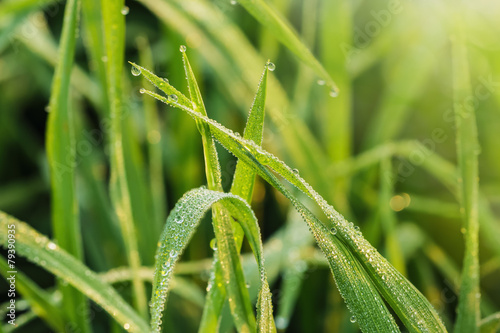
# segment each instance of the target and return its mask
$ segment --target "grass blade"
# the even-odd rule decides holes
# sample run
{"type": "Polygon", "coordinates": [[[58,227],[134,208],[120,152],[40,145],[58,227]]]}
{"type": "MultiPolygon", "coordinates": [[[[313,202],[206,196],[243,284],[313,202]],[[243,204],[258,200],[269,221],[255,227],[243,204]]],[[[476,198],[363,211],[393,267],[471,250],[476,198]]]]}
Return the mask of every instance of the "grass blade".
{"type": "MultiPolygon", "coordinates": [[[[52,224],[54,236],[57,243],[71,254],[79,259],[83,258],[83,253],[75,185],[75,162],[69,152],[74,151],[76,144],[75,138],[74,117],[70,108],[69,88],[75,50],[78,8],[78,0],[71,0],[66,3],[63,28],[58,56],[59,61],[56,67],[51,90],[51,96],[49,106],[50,111],[48,119],[46,145],[51,174],[52,224]]],[[[64,310],[72,326],[78,327],[84,332],[90,332],[87,310],[86,298],[72,287],[59,284],[59,288],[63,294],[64,310]]]]}
{"type": "MultiPolygon", "coordinates": [[[[18,220],[0,211],[0,229],[7,230],[9,225],[13,225],[16,232],[16,250],[18,254],[25,257],[73,286],[82,293],[105,309],[121,326],[132,332],[149,332],[148,324],[130,307],[112,287],[105,283],[93,272],[75,258],[25,223],[18,220]]],[[[8,243],[7,233],[0,233],[0,243],[3,247],[7,247],[8,243]]]]}
{"type": "Polygon", "coordinates": [[[237,0],[251,15],[274,34],[276,38],[293,52],[297,57],[314,70],[317,75],[324,80],[331,90],[331,94],[335,96],[338,94],[338,89],[335,83],[328,73],[311,52],[300,40],[297,34],[288,22],[275,10],[267,3],[263,0],[237,0]]]}
{"type": "MultiPolygon", "coordinates": [[[[53,330],[58,331],[64,331],[64,318],[62,312],[51,299],[51,296],[46,291],[42,289],[33,281],[17,268],[16,269],[15,280],[16,290],[22,295],[24,299],[28,301],[33,312],[48,323],[53,330]]],[[[0,273],[7,279],[10,275],[8,272],[10,271],[7,260],[5,258],[0,256],[0,273]]]]}
{"type": "MultiPolygon", "coordinates": [[[[248,117],[243,137],[253,141],[259,146],[262,141],[265,107],[265,103],[267,80],[267,65],[261,77],[260,84],[248,117]]],[[[231,193],[239,196],[250,203],[253,191],[255,179],[255,172],[247,165],[238,161],[235,172],[231,188],[231,193]]],[[[215,327],[217,322],[220,317],[223,304],[223,299],[219,294],[218,288],[211,288],[207,296],[207,301],[205,305],[202,320],[199,331],[201,332],[210,331],[215,327]]],[[[238,252],[240,251],[243,238],[243,231],[238,223],[233,222],[232,224],[235,242],[238,252]]],[[[217,270],[211,276],[214,278],[221,275],[217,270]]],[[[218,266],[215,259],[213,269],[218,270],[218,266]]],[[[210,285],[217,285],[215,281],[210,281],[210,285]]]]}
{"type": "MultiPolygon", "coordinates": [[[[241,198],[231,194],[199,188],[188,192],[178,202],[168,217],[165,228],[161,236],[157,256],[157,260],[153,285],[152,310],[151,329],[156,332],[160,332],[161,319],[169,289],[169,284],[175,265],[194,232],[204,214],[215,204],[219,202],[238,220],[248,238],[259,266],[261,277],[261,287],[258,304],[259,320],[259,331],[266,332],[273,332],[272,310],[271,297],[263,263],[262,246],[259,236],[259,228],[255,217],[249,205],[241,198]]],[[[251,330],[247,326],[244,330],[251,330]]]]}
{"type": "MultiPolygon", "coordinates": [[[[126,253],[129,264],[134,272],[138,272],[141,265],[134,226],[133,215],[125,164],[124,137],[122,120],[123,114],[122,87],[121,87],[124,50],[125,18],[121,13],[124,4],[124,0],[101,1],[107,62],[106,69],[108,80],[108,88],[109,106],[111,121],[110,147],[111,165],[111,172],[110,189],[113,202],[119,221],[125,245],[126,253]]],[[[137,273],[132,281],[134,306],[147,318],[147,304],[144,285],[137,273]]]]}
{"type": "Polygon", "coordinates": [[[479,324],[480,326],[480,333],[493,333],[497,332],[500,327],[500,312],[497,312],[481,320],[479,324]]]}
{"type": "Polygon", "coordinates": [[[479,263],[478,250],[479,246],[478,235],[479,231],[478,214],[479,183],[478,178],[478,161],[479,147],[474,107],[468,102],[468,98],[473,95],[471,91],[465,34],[462,20],[457,13],[454,23],[455,35],[452,39],[452,56],[454,103],[454,108],[456,131],[456,138],[459,176],[458,181],[459,194],[463,223],[465,230],[465,253],[464,257],[459,298],[457,318],[455,329],[455,333],[477,332],[480,316],[479,263]]]}
{"type": "MultiPolygon", "coordinates": [[[[216,238],[219,245],[217,249],[217,255],[214,256],[215,280],[216,284],[213,284],[213,288],[221,289],[225,288],[228,297],[230,301],[229,303],[235,325],[238,331],[255,331],[255,320],[250,301],[249,295],[244,282],[245,281],[238,254],[239,253],[233,233],[231,219],[222,206],[216,204],[213,208],[213,225],[216,238]],[[219,266],[217,262],[218,258],[220,262],[219,266]],[[217,268],[220,267],[221,271],[217,268]]],[[[196,121],[198,129],[201,133],[205,159],[205,167],[207,180],[209,189],[222,192],[223,190],[221,183],[221,172],[216,148],[208,125],[200,121],[196,121]]],[[[182,55],[188,86],[190,97],[194,110],[200,114],[206,116],[206,111],[197,82],[187,56],[185,46],[180,47],[182,55]]],[[[221,307],[223,303],[223,299],[224,292],[218,290],[219,300],[211,304],[221,307]]]]}

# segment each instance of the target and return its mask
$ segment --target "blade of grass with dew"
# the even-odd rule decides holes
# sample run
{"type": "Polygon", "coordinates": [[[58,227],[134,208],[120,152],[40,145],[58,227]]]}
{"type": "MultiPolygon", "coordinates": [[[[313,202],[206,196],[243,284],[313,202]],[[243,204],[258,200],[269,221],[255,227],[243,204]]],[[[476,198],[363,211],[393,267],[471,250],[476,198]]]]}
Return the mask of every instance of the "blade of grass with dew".
{"type": "MultiPolygon", "coordinates": [[[[79,261],[46,237],[42,235],[25,223],[18,220],[0,211],[0,229],[7,230],[8,226],[13,226],[16,231],[16,250],[19,255],[24,257],[45,269],[68,283],[77,289],[83,294],[98,304],[116,320],[123,327],[132,332],[149,332],[148,324],[132,309],[112,287],[101,281],[98,275],[93,272],[79,261]]],[[[0,233],[0,243],[4,248],[8,246],[8,240],[7,233],[0,233]]]]}
{"type": "MultiPolygon", "coordinates": [[[[215,205],[212,210],[214,231],[218,244],[214,257],[215,269],[215,279],[216,283],[211,287],[219,289],[225,288],[234,322],[238,331],[255,330],[255,320],[240,261],[238,247],[234,236],[230,217],[220,205],[215,205]],[[216,264],[219,259],[220,265],[216,264]]],[[[202,136],[202,141],[204,150],[206,174],[209,189],[223,192],[219,162],[214,141],[211,135],[209,126],[200,121],[196,121],[198,129],[202,136]]],[[[201,94],[195,77],[187,56],[185,46],[180,47],[191,101],[195,111],[205,116],[207,115],[201,94]]],[[[224,293],[220,290],[210,295],[219,294],[219,300],[215,302],[207,302],[208,304],[222,306],[224,293]]],[[[173,95],[169,95],[172,100],[173,95]]]]}
{"type": "MultiPolygon", "coordinates": [[[[201,120],[209,125],[213,136],[218,141],[227,149],[237,157],[253,167],[256,172],[280,191],[285,191],[278,181],[273,179],[264,165],[272,169],[289,182],[301,190],[317,203],[338,231],[338,236],[358,258],[381,293],[408,329],[414,332],[429,329],[442,332],[446,332],[444,325],[433,307],[418,290],[378,253],[357,231],[353,226],[349,223],[331,206],[303,179],[289,167],[273,155],[263,150],[254,143],[237,136],[230,130],[205,116],[198,113],[181,103],[174,102],[153,92],[145,90],[144,92],[165,103],[178,107],[196,119],[201,120]]],[[[161,79],[145,69],[143,73],[160,84],[161,79]]],[[[162,90],[169,91],[177,91],[167,83],[162,90]]]]}
{"type": "Polygon", "coordinates": [[[397,236],[397,223],[395,214],[390,205],[391,198],[393,195],[394,185],[394,181],[391,158],[386,158],[382,160],[380,168],[380,214],[381,224],[385,232],[385,245],[389,262],[400,272],[404,275],[406,275],[406,270],[405,263],[397,236]]]}
{"type": "Polygon", "coordinates": [[[459,176],[458,181],[462,217],[465,230],[465,251],[461,278],[461,282],[456,323],[454,333],[468,333],[477,332],[480,315],[479,262],[479,256],[478,252],[479,244],[478,235],[479,231],[478,212],[479,187],[478,174],[478,162],[479,146],[475,113],[474,108],[467,100],[472,94],[470,83],[469,64],[468,66],[466,39],[462,18],[459,12],[463,8],[459,6],[457,10],[453,26],[455,34],[452,39],[452,63],[456,141],[459,176]]]}
{"type": "MultiPolygon", "coordinates": [[[[155,219],[155,223],[159,226],[158,230],[160,230],[166,217],[166,206],[167,200],[164,185],[162,152],[161,145],[162,141],[160,120],[158,116],[158,110],[154,101],[148,98],[142,98],[146,127],[146,134],[149,162],[149,173],[150,189],[152,196],[155,219]]],[[[150,45],[146,37],[138,37],[136,40],[140,61],[148,67],[153,66],[153,57],[150,45]]],[[[147,87],[148,82],[144,78],[141,85],[147,87]]]]}
{"type": "MultiPolygon", "coordinates": [[[[142,3],[161,19],[164,23],[180,33],[186,38],[193,35],[203,36],[200,40],[199,48],[205,50],[201,54],[218,73],[221,78],[221,84],[226,85],[227,94],[243,109],[247,108],[246,102],[256,85],[254,73],[265,61],[255,49],[252,44],[241,30],[216,8],[205,1],[177,0],[177,4],[182,10],[167,2],[161,2],[149,0],[141,0],[142,3]],[[242,89],[240,84],[232,84],[242,80],[246,83],[248,89],[242,89]],[[234,66],[234,61],[239,73],[235,73],[231,70],[234,66]],[[193,24],[193,19],[203,27],[199,28],[197,24],[193,24]],[[187,17],[185,13],[189,13],[193,17],[187,17]],[[221,30],[226,32],[220,35],[221,30]]],[[[269,76],[268,81],[269,97],[266,102],[270,117],[281,135],[283,143],[293,159],[293,163],[312,179],[315,186],[322,193],[329,193],[328,197],[333,197],[331,186],[327,186],[328,180],[322,171],[326,163],[319,145],[306,126],[301,123],[291,115],[284,112],[290,103],[284,90],[274,76],[269,76]]]]}
{"type": "MultiPolygon", "coordinates": [[[[80,235],[80,226],[75,184],[75,162],[69,152],[73,151],[76,147],[74,116],[70,107],[70,100],[69,91],[75,48],[78,11],[78,0],[72,0],[67,2],[65,10],[63,27],[58,55],[59,62],[56,66],[52,84],[49,106],[50,112],[48,118],[46,141],[47,153],[51,176],[51,197],[52,225],[54,238],[61,247],[77,258],[82,259],[83,255],[82,241],[80,235]]],[[[58,287],[63,295],[64,311],[71,325],[78,327],[84,332],[90,332],[90,325],[88,319],[88,307],[86,298],[71,286],[58,283],[58,287]]]]}
{"type": "Polygon", "coordinates": [[[297,34],[289,23],[275,10],[267,3],[263,0],[237,0],[251,15],[271,32],[282,43],[302,61],[313,69],[319,77],[323,79],[330,88],[333,95],[338,95],[338,89],[335,83],[328,73],[318,60],[314,56],[311,52],[300,40],[297,34]]]}
{"type": "MultiPolygon", "coordinates": [[[[134,272],[138,271],[141,266],[136,236],[129,190],[126,173],[123,146],[123,128],[122,124],[123,106],[121,86],[124,51],[125,20],[121,12],[124,5],[124,0],[101,0],[105,43],[107,61],[106,66],[106,72],[108,80],[108,91],[111,122],[110,143],[111,173],[110,186],[111,196],[120,224],[128,262],[134,272]]],[[[137,272],[132,282],[134,306],[144,318],[147,318],[147,304],[144,285],[137,272]]]]}
{"type": "MultiPolygon", "coordinates": [[[[261,145],[263,134],[263,129],[265,109],[265,104],[267,81],[267,65],[262,75],[258,90],[253,103],[248,117],[243,136],[246,139],[254,141],[257,145],[261,145]]],[[[248,166],[244,163],[237,162],[232,184],[230,192],[241,197],[250,203],[252,196],[256,173],[248,166]]],[[[216,326],[221,314],[224,299],[220,293],[220,289],[211,287],[207,295],[207,300],[204,309],[201,324],[199,330],[201,332],[211,331],[216,326]]],[[[243,238],[243,231],[239,225],[233,221],[232,225],[234,237],[236,243],[237,251],[240,251],[243,238]]],[[[217,257],[214,257],[214,262],[213,269],[217,270],[219,267],[216,261],[217,257]]],[[[221,274],[216,271],[210,276],[214,279],[221,274]]],[[[209,285],[216,286],[218,282],[214,280],[209,282],[209,285]]]]}
{"type": "MultiPolygon", "coordinates": [[[[205,213],[215,204],[220,203],[237,219],[249,240],[253,252],[258,263],[261,277],[261,286],[258,303],[258,319],[257,324],[260,332],[275,332],[272,317],[272,309],[271,296],[264,266],[264,258],[262,254],[262,244],[260,238],[260,233],[257,221],[249,205],[241,198],[231,194],[199,188],[186,193],[178,202],[168,217],[165,228],[160,238],[153,286],[151,327],[154,332],[159,332],[161,328],[161,318],[164,311],[166,299],[168,295],[169,283],[176,263],[180,255],[188,243],[205,213]],[[170,235],[176,235],[175,239],[170,235]]],[[[246,327],[244,331],[249,331],[251,327],[246,327]]]]}
{"type": "MultiPolygon", "coordinates": [[[[64,331],[64,318],[60,308],[56,307],[49,294],[17,268],[16,267],[15,282],[16,290],[24,299],[28,301],[31,309],[37,316],[41,318],[55,331],[64,331]]],[[[6,280],[10,275],[9,271],[11,270],[7,261],[3,256],[0,256],[0,272],[6,280]]],[[[16,325],[17,323],[17,317],[16,319],[16,325]]]]}

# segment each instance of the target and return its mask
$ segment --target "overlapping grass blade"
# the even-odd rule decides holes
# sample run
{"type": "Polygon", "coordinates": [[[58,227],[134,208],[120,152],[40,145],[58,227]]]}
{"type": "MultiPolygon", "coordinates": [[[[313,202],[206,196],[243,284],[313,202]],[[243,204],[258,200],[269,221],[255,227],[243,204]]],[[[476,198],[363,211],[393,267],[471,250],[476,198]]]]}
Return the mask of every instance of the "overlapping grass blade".
{"type": "MultiPolygon", "coordinates": [[[[148,332],[149,328],[147,324],[121,297],[112,287],[102,281],[97,275],[75,258],[69,254],[47,238],[39,233],[28,225],[0,211],[0,229],[7,230],[9,225],[13,225],[16,232],[16,249],[18,254],[39,265],[56,276],[62,279],[77,289],[82,293],[105,309],[120,325],[132,332],[148,332]]],[[[0,244],[5,248],[8,244],[8,240],[7,233],[0,233],[0,244]]]]}
{"type": "MultiPolygon", "coordinates": [[[[262,75],[258,90],[251,108],[247,121],[243,136],[246,139],[251,140],[260,145],[262,141],[265,109],[265,102],[267,82],[267,65],[262,75]]],[[[238,162],[236,168],[231,188],[231,193],[239,196],[250,203],[252,195],[255,178],[255,172],[244,163],[238,162]]],[[[224,299],[220,294],[219,288],[211,288],[208,293],[202,319],[199,330],[201,332],[209,331],[218,324],[216,324],[220,317],[224,299]]],[[[240,250],[243,239],[243,231],[237,222],[232,223],[234,237],[238,253],[240,250]]],[[[212,280],[208,283],[213,286],[217,286],[216,278],[222,275],[217,270],[221,269],[217,263],[218,257],[214,255],[214,262],[213,269],[217,271],[211,273],[212,280]]]]}
{"type": "MultiPolygon", "coordinates": [[[[127,258],[133,272],[138,272],[141,265],[133,218],[133,214],[125,163],[123,123],[122,78],[122,73],[124,54],[125,19],[121,12],[124,5],[124,0],[101,0],[106,54],[107,59],[106,72],[108,80],[108,87],[109,106],[111,121],[110,146],[111,168],[110,191],[113,202],[119,221],[124,240],[127,258]]],[[[147,305],[144,284],[137,274],[132,281],[134,306],[147,318],[147,305]]]]}
{"type": "Polygon", "coordinates": [[[331,94],[336,95],[338,94],[338,88],[333,80],[325,69],[306,46],[300,40],[297,34],[288,22],[275,10],[268,3],[263,0],[237,0],[251,15],[274,34],[277,39],[287,47],[300,59],[314,70],[319,77],[326,81],[327,84],[332,90],[331,94]]]}
{"type": "MultiPolygon", "coordinates": [[[[63,331],[64,327],[64,318],[62,312],[52,300],[50,295],[16,267],[15,282],[16,289],[23,298],[28,301],[31,308],[34,313],[45,321],[54,331],[63,331]]],[[[10,269],[7,261],[4,257],[0,256],[0,273],[7,279],[12,275],[8,273],[13,269],[10,269]]],[[[16,319],[16,325],[17,323],[17,318],[16,319]]]]}
{"type": "MultiPolygon", "coordinates": [[[[166,225],[160,239],[155,272],[153,283],[152,312],[151,326],[154,332],[160,331],[161,319],[169,289],[169,282],[173,274],[174,267],[180,255],[188,243],[201,219],[206,212],[215,204],[220,203],[240,224],[248,238],[258,264],[261,278],[261,286],[258,303],[258,322],[259,332],[273,332],[273,328],[271,296],[267,280],[262,252],[262,244],[260,238],[260,233],[256,218],[248,204],[238,196],[221,192],[200,188],[188,192],[178,202],[168,217],[166,225]]],[[[250,331],[251,327],[245,327],[243,331],[250,331]]]]}
{"type": "MultiPolygon", "coordinates": [[[[209,296],[218,296],[213,302],[206,302],[215,308],[215,313],[222,307],[226,294],[230,301],[229,303],[235,325],[238,331],[255,331],[255,319],[252,309],[248,292],[244,282],[244,277],[238,254],[238,247],[233,233],[231,219],[224,208],[219,205],[214,205],[212,221],[216,238],[219,245],[214,256],[214,283],[209,282],[209,286],[218,289],[215,293],[209,293],[209,296]]],[[[220,167],[215,144],[208,125],[200,121],[196,121],[198,129],[201,133],[205,159],[205,169],[209,189],[223,192],[220,167]]],[[[181,50],[191,102],[195,111],[202,115],[206,116],[207,114],[199,88],[187,56],[185,46],[181,46],[181,50]]],[[[170,99],[178,98],[171,95],[170,99]]]]}
{"type": "Polygon", "coordinates": [[[469,69],[467,55],[466,39],[462,17],[459,13],[463,9],[459,5],[453,26],[455,35],[452,41],[452,58],[455,124],[459,176],[458,180],[463,222],[465,230],[465,253],[463,263],[457,318],[455,329],[456,333],[477,332],[480,318],[479,259],[478,251],[479,247],[479,223],[478,218],[479,200],[478,161],[479,147],[474,106],[467,100],[473,95],[471,91],[469,69]]]}
{"type": "MultiPolygon", "coordinates": [[[[273,181],[266,167],[270,167],[281,176],[315,200],[337,230],[337,235],[360,262],[384,297],[398,315],[408,329],[414,332],[425,330],[432,330],[442,332],[447,332],[435,310],[420,292],[396,270],[362,237],[358,231],[337,212],[295,172],[273,155],[263,150],[252,142],[237,136],[223,126],[185,106],[178,103],[173,103],[166,98],[150,91],[144,91],[150,95],[165,103],[179,107],[196,119],[202,120],[208,124],[215,138],[237,157],[253,167],[263,178],[281,191],[285,189],[276,181],[273,181]]],[[[160,80],[151,73],[147,72],[153,80],[160,80]]],[[[166,90],[175,89],[170,87],[166,90]]]]}
{"type": "MultiPolygon", "coordinates": [[[[75,33],[77,28],[78,0],[71,0],[66,3],[63,28],[58,56],[59,61],[56,67],[52,85],[49,107],[50,111],[48,119],[46,142],[48,158],[51,174],[52,222],[54,237],[61,247],[77,258],[81,259],[83,255],[78,208],[75,185],[75,157],[69,153],[76,149],[74,118],[70,105],[69,91],[76,39],[75,33]]],[[[63,295],[64,308],[68,321],[79,328],[84,332],[90,331],[85,297],[71,286],[59,284],[59,288],[63,295]]]]}
{"type": "Polygon", "coordinates": [[[500,312],[497,312],[483,319],[479,322],[479,327],[480,333],[493,333],[497,332],[500,327],[500,312]]]}

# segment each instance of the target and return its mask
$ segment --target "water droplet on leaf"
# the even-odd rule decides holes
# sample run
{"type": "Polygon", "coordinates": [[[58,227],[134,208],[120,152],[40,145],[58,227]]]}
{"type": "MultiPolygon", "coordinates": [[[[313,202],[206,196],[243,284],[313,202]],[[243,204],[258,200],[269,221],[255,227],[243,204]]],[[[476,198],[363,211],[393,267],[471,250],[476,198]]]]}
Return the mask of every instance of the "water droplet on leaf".
{"type": "Polygon", "coordinates": [[[129,8],[128,6],[124,6],[121,10],[121,14],[123,15],[127,15],[129,12],[129,8]]]}
{"type": "Polygon", "coordinates": [[[336,89],[332,89],[329,94],[330,97],[337,97],[338,95],[338,91],[336,89]]]}
{"type": "Polygon", "coordinates": [[[333,226],[330,230],[330,231],[332,235],[336,235],[337,231],[338,230],[334,227],[333,226]]]}
{"type": "Polygon", "coordinates": [[[147,91],[143,88],[142,88],[138,91],[142,94],[143,94],[147,91]]]}
{"type": "Polygon", "coordinates": [[[267,64],[266,65],[269,71],[274,71],[276,68],[275,64],[271,62],[267,62],[267,64]]]}
{"type": "Polygon", "coordinates": [[[350,318],[350,322],[353,323],[357,322],[356,321],[356,317],[355,316],[351,316],[350,318]]]}
{"type": "Polygon", "coordinates": [[[178,100],[178,96],[174,94],[170,95],[169,94],[169,99],[172,101],[176,103],[178,100]]]}
{"type": "Polygon", "coordinates": [[[213,250],[217,250],[217,245],[216,238],[213,238],[210,242],[210,246],[213,250]]]}
{"type": "Polygon", "coordinates": [[[141,70],[138,68],[134,66],[132,66],[131,71],[132,75],[135,76],[139,76],[141,74],[141,70]]]}
{"type": "Polygon", "coordinates": [[[324,86],[326,82],[323,80],[318,80],[317,83],[318,85],[323,86],[324,86]]]}
{"type": "Polygon", "coordinates": [[[184,53],[185,51],[186,53],[186,49],[187,49],[185,45],[180,45],[180,49],[179,47],[180,52],[184,53]]]}

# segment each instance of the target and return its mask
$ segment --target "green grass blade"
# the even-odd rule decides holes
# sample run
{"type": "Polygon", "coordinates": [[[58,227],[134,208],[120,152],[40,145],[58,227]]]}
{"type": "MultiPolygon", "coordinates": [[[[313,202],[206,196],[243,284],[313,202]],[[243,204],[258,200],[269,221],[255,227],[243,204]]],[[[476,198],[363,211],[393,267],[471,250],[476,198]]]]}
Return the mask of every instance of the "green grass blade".
{"type": "Polygon", "coordinates": [[[483,319],[479,322],[480,333],[497,333],[500,328],[500,312],[497,312],[483,319]]]}
{"type": "MultiPolygon", "coordinates": [[[[131,202],[125,164],[124,137],[122,120],[123,116],[122,85],[122,74],[124,51],[125,19],[121,12],[124,5],[124,0],[101,0],[106,54],[107,59],[106,70],[108,81],[108,86],[109,105],[111,120],[110,146],[111,170],[110,190],[113,202],[119,221],[125,245],[126,253],[129,264],[134,272],[138,271],[141,265],[136,236],[131,202]]],[[[147,304],[144,284],[137,274],[132,282],[134,304],[144,317],[147,317],[147,304]]]]}
{"type": "MultiPolygon", "coordinates": [[[[54,237],[58,244],[69,253],[80,259],[83,257],[83,253],[75,185],[75,164],[69,152],[74,151],[76,144],[75,137],[74,116],[70,108],[69,89],[75,49],[78,11],[78,0],[73,0],[66,3],[63,28],[58,56],[59,62],[56,67],[51,90],[51,96],[49,106],[50,111],[48,119],[46,146],[51,175],[52,221],[54,237]]],[[[59,288],[63,294],[64,310],[71,325],[81,328],[83,332],[90,332],[87,312],[88,310],[85,297],[70,286],[60,284],[59,288]]]]}
{"type": "Polygon", "coordinates": [[[300,40],[297,34],[288,22],[264,0],[237,0],[252,16],[273,33],[276,38],[293,52],[297,57],[314,70],[319,77],[326,81],[326,84],[330,87],[332,91],[331,93],[336,96],[338,93],[338,88],[333,80],[325,69],[306,46],[300,40]]]}
{"type": "MultiPolygon", "coordinates": [[[[42,289],[32,280],[17,268],[16,267],[15,282],[16,289],[23,298],[28,301],[33,312],[48,323],[53,330],[58,331],[64,331],[64,318],[62,312],[51,299],[51,296],[46,291],[42,289]]],[[[4,257],[0,256],[0,272],[4,277],[6,279],[12,275],[8,272],[13,270],[10,269],[7,261],[4,257]]],[[[16,320],[16,325],[17,324],[17,317],[16,320]]]]}
{"type": "MultiPolygon", "coordinates": [[[[259,321],[259,330],[263,332],[273,332],[271,297],[263,263],[262,247],[258,225],[251,209],[244,200],[234,195],[201,188],[188,192],[178,202],[168,217],[166,226],[161,236],[157,256],[157,260],[153,285],[151,328],[156,332],[160,331],[161,320],[169,288],[169,282],[173,274],[173,270],[182,252],[188,243],[201,219],[211,206],[219,202],[227,209],[234,218],[238,220],[248,237],[258,263],[261,276],[261,288],[258,305],[259,321]]],[[[255,331],[249,327],[245,327],[243,331],[255,331]]],[[[218,254],[225,255],[221,249],[218,254]]],[[[233,280],[237,276],[231,276],[233,280]]],[[[216,247],[220,248],[219,242],[216,247]]]]}
{"type": "MultiPolygon", "coordinates": [[[[243,137],[253,141],[260,146],[262,140],[265,109],[265,103],[267,80],[267,65],[260,80],[259,87],[249,114],[243,137]]],[[[252,195],[255,178],[255,172],[248,166],[244,163],[238,162],[236,168],[231,188],[231,193],[240,196],[250,203],[252,195]]],[[[219,319],[223,304],[223,299],[218,288],[211,288],[208,294],[199,331],[204,332],[211,331],[219,319]]],[[[240,250],[243,238],[243,231],[238,223],[232,222],[234,237],[238,252],[240,250]]],[[[211,276],[215,279],[216,277],[221,276],[221,272],[215,271],[211,276]]],[[[214,260],[213,269],[217,270],[220,266],[217,265],[216,260],[214,260]]],[[[210,285],[216,285],[217,281],[211,281],[210,285]]]]}
{"type": "MultiPolygon", "coordinates": [[[[227,296],[231,300],[229,303],[235,325],[240,332],[248,330],[255,331],[255,320],[250,301],[249,295],[244,282],[244,277],[238,254],[239,253],[233,233],[231,220],[222,206],[216,205],[213,208],[213,224],[215,235],[219,245],[217,250],[218,254],[215,258],[215,268],[220,267],[222,272],[215,272],[216,281],[215,288],[220,288],[225,284],[222,282],[229,281],[225,285],[227,296]],[[218,265],[216,259],[220,259],[220,266],[218,265]],[[220,280],[221,275],[225,280],[220,280]]],[[[211,134],[209,126],[201,121],[197,121],[198,129],[202,136],[202,141],[204,150],[206,175],[209,189],[219,191],[223,191],[221,183],[221,173],[215,144],[211,134]]],[[[186,53],[185,46],[181,46],[181,50],[188,86],[191,101],[195,111],[205,116],[207,115],[198,85],[190,64],[186,53]]],[[[213,304],[223,305],[222,297],[218,302],[213,304]]]]}
{"type": "MultiPolygon", "coordinates": [[[[102,307],[123,327],[132,332],[149,332],[148,324],[130,307],[112,287],[102,281],[97,275],[75,258],[25,223],[18,220],[0,211],[0,230],[8,230],[8,225],[14,225],[16,232],[16,250],[18,254],[30,260],[70,284],[102,307]]],[[[5,248],[8,244],[8,240],[7,233],[0,233],[0,244],[5,248]]]]}
{"type": "MultiPolygon", "coordinates": [[[[213,135],[219,142],[240,159],[253,166],[256,172],[265,177],[264,171],[268,166],[292,184],[301,190],[318,203],[323,212],[328,216],[330,221],[338,230],[338,236],[360,260],[381,293],[408,329],[414,332],[429,329],[441,332],[446,332],[444,325],[435,310],[422,294],[391,265],[355,230],[353,225],[349,223],[295,172],[273,155],[263,150],[252,142],[242,139],[212,120],[199,114],[188,108],[181,105],[172,103],[162,96],[151,92],[145,91],[150,95],[166,103],[180,107],[194,118],[201,119],[209,124],[213,135]]],[[[277,186],[276,182],[271,185],[277,186]]],[[[270,179],[266,176],[266,181],[270,179]]]]}
{"type": "Polygon", "coordinates": [[[452,60],[453,76],[454,106],[456,137],[459,176],[458,181],[459,195],[462,211],[462,217],[465,230],[465,252],[461,280],[457,318],[455,329],[455,333],[477,332],[480,316],[479,263],[478,249],[479,245],[478,235],[479,231],[478,212],[479,189],[478,172],[478,161],[479,147],[475,113],[474,108],[469,102],[468,97],[473,96],[470,84],[469,69],[467,55],[466,39],[462,20],[458,14],[455,18],[454,27],[455,36],[452,40],[452,60]]]}
{"type": "MultiPolygon", "coordinates": [[[[161,123],[158,115],[158,111],[155,101],[147,98],[142,99],[144,110],[149,162],[149,178],[156,224],[160,231],[166,217],[166,204],[167,200],[164,186],[163,165],[161,143],[162,145],[161,128],[161,123]]],[[[148,67],[153,65],[153,57],[150,45],[146,37],[139,37],[136,39],[141,63],[147,64],[148,67]]],[[[147,87],[147,81],[143,78],[143,85],[147,87]]]]}

